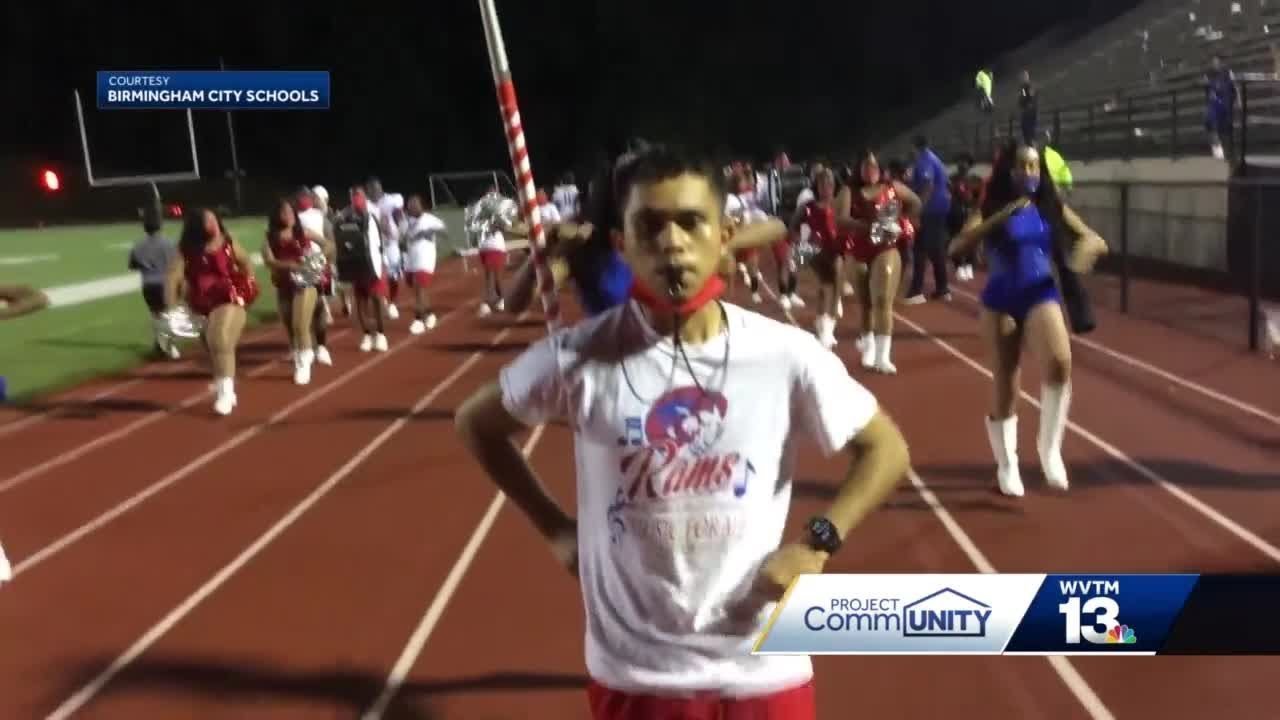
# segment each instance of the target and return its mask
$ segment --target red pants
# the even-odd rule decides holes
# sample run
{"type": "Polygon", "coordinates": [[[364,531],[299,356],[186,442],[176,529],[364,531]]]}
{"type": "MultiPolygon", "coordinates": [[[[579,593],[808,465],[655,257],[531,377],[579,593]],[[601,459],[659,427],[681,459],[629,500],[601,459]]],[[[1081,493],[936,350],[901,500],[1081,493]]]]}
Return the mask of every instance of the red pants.
{"type": "Polygon", "coordinates": [[[388,283],[385,277],[371,277],[352,281],[352,285],[356,298],[360,300],[366,300],[372,297],[386,299],[388,296],[388,283]]]}
{"type": "Polygon", "coordinates": [[[667,698],[630,694],[607,688],[592,681],[588,687],[588,696],[593,720],[816,720],[815,694],[812,681],[798,687],[763,696],[740,699],[726,699],[711,695],[682,698],[667,698]]]}
{"type": "Polygon", "coordinates": [[[505,268],[506,262],[506,251],[480,249],[479,254],[482,266],[486,269],[493,272],[500,272],[505,268]]]}

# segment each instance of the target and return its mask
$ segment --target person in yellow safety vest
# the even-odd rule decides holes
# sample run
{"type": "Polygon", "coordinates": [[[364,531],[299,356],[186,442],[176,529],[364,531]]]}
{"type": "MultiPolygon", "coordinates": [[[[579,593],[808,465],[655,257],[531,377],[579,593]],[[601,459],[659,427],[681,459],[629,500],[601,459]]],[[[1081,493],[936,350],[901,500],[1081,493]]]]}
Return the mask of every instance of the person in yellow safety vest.
{"type": "Polygon", "coordinates": [[[979,109],[987,113],[993,112],[994,104],[992,92],[993,76],[991,72],[985,68],[978,71],[975,80],[975,87],[977,92],[979,109]]]}
{"type": "Polygon", "coordinates": [[[1037,144],[1049,175],[1052,179],[1056,188],[1063,193],[1069,192],[1073,185],[1073,177],[1070,169],[1066,162],[1058,151],[1050,146],[1051,134],[1047,129],[1039,133],[1037,144]]]}

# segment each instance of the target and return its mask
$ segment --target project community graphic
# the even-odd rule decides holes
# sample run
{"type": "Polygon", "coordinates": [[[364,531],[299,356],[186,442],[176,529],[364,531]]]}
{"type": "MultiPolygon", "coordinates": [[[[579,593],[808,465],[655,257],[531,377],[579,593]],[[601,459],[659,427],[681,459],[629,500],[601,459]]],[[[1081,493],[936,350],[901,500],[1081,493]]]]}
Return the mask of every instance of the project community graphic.
{"type": "Polygon", "coordinates": [[[756,644],[755,654],[944,655],[1269,655],[1280,654],[1280,575],[1136,574],[1110,575],[1024,574],[933,574],[839,575],[802,575],[785,593],[756,644]]]}

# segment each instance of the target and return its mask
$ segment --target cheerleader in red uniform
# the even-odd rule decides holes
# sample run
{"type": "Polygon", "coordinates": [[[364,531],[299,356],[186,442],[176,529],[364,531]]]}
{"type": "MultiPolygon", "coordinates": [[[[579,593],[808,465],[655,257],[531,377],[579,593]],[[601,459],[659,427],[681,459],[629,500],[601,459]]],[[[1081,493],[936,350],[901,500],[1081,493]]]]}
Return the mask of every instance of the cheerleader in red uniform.
{"type": "Polygon", "coordinates": [[[194,314],[205,317],[204,340],[210,355],[213,369],[215,398],[214,411],[220,415],[229,415],[237,403],[234,382],[236,370],[236,350],[246,319],[247,308],[256,298],[258,290],[248,253],[228,233],[220,217],[212,209],[203,209],[186,215],[175,258],[170,268],[166,284],[166,307],[171,309],[179,303],[179,287],[185,282],[187,305],[194,314]]]}
{"type": "Polygon", "coordinates": [[[836,202],[837,225],[851,234],[851,272],[861,309],[862,333],[859,340],[862,367],[886,374],[897,373],[891,360],[893,309],[902,269],[899,247],[910,240],[915,232],[911,218],[918,218],[921,208],[920,198],[903,184],[882,173],[876,157],[870,150],[860,154],[857,173],[841,191],[836,202]]]}
{"type": "Polygon", "coordinates": [[[274,212],[269,216],[265,242],[261,250],[264,263],[271,271],[273,284],[277,290],[279,313],[290,339],[294,365],[294,383],[304,386],[310,382],[312,365],[316,358],[313,329],[318,305],[318,287],[324,278],[316,285],[300,286],[295,281],[292,274],[301,268],[304,256],[312,251],[313,246],[320,249],[328,259],[333,257],[334,247],[322,237],[304,229],[293,204],[286,199],[280,199],[274,212]]]}
{"type": "Polygon", "coordinates": [[[815,333],[820,342],[830,350],[837,344],[835,333],[837,306],[840,296],[840,285],[843,272],[843,257],[844,235],[837,230],[835,219],[835,179],[832,171],[824,169],[814,174],[814,198],[798,208],[791,224],[792,237],[798,237],[801,225],[810,228],[810,242],[817,247],[818,253],[808,262],[819,282],[815,333]]]}

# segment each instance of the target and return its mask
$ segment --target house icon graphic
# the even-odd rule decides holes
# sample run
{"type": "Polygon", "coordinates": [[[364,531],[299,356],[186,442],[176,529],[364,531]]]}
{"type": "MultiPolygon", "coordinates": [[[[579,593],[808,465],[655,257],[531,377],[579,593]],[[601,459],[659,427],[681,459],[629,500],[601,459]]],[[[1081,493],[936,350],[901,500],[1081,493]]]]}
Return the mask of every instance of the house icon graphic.
{"type": "Polygon", "coordinates": [[[944,588],[904,606],[903,611],[903,636],[911,637],[986,637],[987,621],[992,613],[990,606],[950,588],[944,588]]]}

